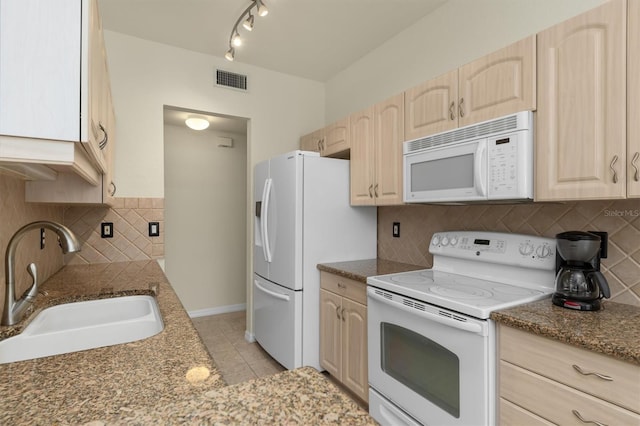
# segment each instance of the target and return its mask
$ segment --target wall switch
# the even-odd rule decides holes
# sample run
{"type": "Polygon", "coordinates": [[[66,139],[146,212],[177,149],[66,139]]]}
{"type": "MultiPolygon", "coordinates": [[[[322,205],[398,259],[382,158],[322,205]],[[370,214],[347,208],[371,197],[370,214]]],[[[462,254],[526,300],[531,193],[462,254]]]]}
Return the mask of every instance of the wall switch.
{"type": "Polygon", "coordinates": [[[44,228],[40,228],[40,248],[41,250],[45,248],[45,230],[44,228]]]}
{"type": "Polygon", "coordinates": [[[101,238],[113,238],[113,223],[111,222],[105,222],[101,223],[101,238]]]}
{"type": "Polygon", "coordinates": [[[158,237],[160,234],[159,226],[159,222],[149,222],[149,226],[148,231],[150,237],[158,237]]]}
{"type": "Polygon", "coordinates": [[[393,237],[399,238],[400,236],[400,223],[398,222],[393,222],[393,232],[392,230],[393,237]]]}

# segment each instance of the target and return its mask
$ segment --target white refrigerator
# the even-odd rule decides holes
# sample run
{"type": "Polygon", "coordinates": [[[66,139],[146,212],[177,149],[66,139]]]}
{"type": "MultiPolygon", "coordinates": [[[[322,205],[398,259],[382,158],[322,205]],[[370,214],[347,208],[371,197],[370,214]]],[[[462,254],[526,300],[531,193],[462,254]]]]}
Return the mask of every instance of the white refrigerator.
{"type": "Polygon", "coordinates": [[[319,307],[320,275],[316,265],[322,263],[375,258],[377,247],[377,211],[375,207],[350,207],[349,161],[322,157],[313,152],[294,151],[257,164],[254,170],[254,239],[253,327],[255,339],[271,356],[288,369],[309,365],[321,371],[319,356],[319,307]]]}

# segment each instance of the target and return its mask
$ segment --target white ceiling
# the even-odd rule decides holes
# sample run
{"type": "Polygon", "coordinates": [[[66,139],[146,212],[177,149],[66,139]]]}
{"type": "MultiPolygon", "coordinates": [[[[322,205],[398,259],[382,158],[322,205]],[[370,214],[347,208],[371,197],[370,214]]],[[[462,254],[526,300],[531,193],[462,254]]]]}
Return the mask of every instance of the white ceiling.
{"type": "Polygon", "coordinates": [[[239,134],[247,134],[247,119],[235,117],[231,117],[220,115],[214,115],[204,112],[179,108],[164,107],[164,124],[182,127],[185,127],[185,121],[188,117],[193,116],[206,119],[210,124],[207,131],[232,133],[239,134]]]}
{"type": "MultiPolygon", "coordinates": [[[[324,82],[443,4],[447,0],[263,0],[270,11],[266,17],[255,17],[254,31],[249,32],[238,26],[245,45],[236,49],[236,61],[276,71],[324,82]]],[[[234,24],[245,9],[251,4],[251,0],[98,0],[105,29],[198,52],[223,57],[229,46],[229,37],[234,24]]]]}

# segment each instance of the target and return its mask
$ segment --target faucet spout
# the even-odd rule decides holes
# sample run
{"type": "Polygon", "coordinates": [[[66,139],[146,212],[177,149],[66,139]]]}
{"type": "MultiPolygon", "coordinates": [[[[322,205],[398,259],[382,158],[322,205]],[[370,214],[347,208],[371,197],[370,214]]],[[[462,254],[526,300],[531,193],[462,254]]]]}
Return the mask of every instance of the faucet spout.
{"type": "Polygon", "coordinates": [[[6,250],[5,263],[6,284],[5,295],[4,308],[0,325],[12,325],[20,321],[24,312],[30,303],[34,301],[37,295],[38,289],[38,285],[37,272],[35,264],[31,263],[27,269],[33,280],[33,284],[23,295],[19,300],[16,300],[15,291],[15,256],[18,243],[28,231],[40,228],[46,228],[54,231],[58,235],[61,248],[64,253],[75,252],[80,251],[81,247],[80,243],[70,229],[56,222],[44,221],[37,221],[26,225],[19,229],[10,240],[6,250]]]}

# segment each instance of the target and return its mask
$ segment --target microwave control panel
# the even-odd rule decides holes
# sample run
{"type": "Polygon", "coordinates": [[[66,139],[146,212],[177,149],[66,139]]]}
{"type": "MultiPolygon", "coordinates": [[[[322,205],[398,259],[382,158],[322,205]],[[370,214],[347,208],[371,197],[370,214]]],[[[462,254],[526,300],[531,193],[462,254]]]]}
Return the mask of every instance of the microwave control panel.
{"type": "Polygon", "coordinates": [[[528,140],[527,132],[515,132],[488,139],[488,194],[490,199],[533,198],[532,140],[528,140]]]}

